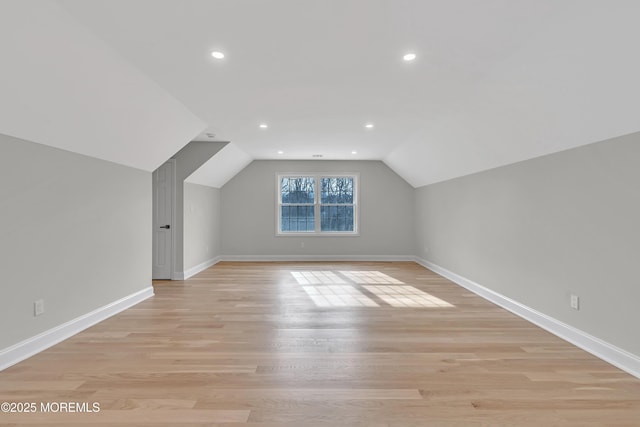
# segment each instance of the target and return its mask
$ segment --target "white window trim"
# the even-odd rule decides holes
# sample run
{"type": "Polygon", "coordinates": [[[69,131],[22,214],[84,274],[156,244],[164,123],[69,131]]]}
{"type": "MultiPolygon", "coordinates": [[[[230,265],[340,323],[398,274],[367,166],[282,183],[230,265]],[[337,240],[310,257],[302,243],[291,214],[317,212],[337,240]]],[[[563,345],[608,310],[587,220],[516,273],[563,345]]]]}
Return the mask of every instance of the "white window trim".
{"type": "Polygon", "coordinates": [[[359,184],[359,173],[343,173],[321,172],[301,172],[297,173],[276,173],[276,197],[275,216],[276,236],[284,236],[299,237],[303,236],[310,237],[356,237],[360,235],[359,232],[360,215],[359,202],[360,189],[359,184]],[[314,204],[315,231],[311,232],[281,232],[281,189],[280,187],[281,179],[285,177],[313,177],[315,181],[314,204]],[[330,177],[353,177],[354,181],[354,229],[352,232],[334,231],[320,231],[321,218],[320,217],[320,191],[318,191],[321,178],[327,178],[330,177]]]}

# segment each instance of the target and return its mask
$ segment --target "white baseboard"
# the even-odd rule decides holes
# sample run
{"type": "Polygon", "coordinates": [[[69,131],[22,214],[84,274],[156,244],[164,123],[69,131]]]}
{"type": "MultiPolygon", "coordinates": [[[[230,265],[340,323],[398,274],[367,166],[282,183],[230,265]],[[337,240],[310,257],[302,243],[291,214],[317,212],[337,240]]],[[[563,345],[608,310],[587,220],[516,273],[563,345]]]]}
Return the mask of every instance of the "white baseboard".
{"type": "Polygon", "coordinates": [[[113,302],[81,316],[46,331],[7,348],[0,350],[0,371],[28,358],[84,330],[153,296],[154,294],[153,287],[150,286],[142,290],[113,302]]]}
{"type": "Polygon", "coordinates": [[[218,256],[193,267],[185,271],[181,280],[185,280],[199,273],[216,264],[223,259],[219,256],[218,256]]]}
{"type": "Polygon", "coordinates": [[[345,262],[356,261],[365,262],[370,261],[387,262],[410,261],[415,261],[415,257],[407,255],[222,255],[222,261],[258,262],[266,262],[311,261],[347,261],[345,262]]]}
{"type": "Polygon", "coordinates": [[[628,352],[600,339],[551,317],[483,286],[426,260],[416,257],[415,261],[424,267],[448,279],[472,292],[533,323],[540,327],[636,377],[640,378],[640,357],[628,352]]]}

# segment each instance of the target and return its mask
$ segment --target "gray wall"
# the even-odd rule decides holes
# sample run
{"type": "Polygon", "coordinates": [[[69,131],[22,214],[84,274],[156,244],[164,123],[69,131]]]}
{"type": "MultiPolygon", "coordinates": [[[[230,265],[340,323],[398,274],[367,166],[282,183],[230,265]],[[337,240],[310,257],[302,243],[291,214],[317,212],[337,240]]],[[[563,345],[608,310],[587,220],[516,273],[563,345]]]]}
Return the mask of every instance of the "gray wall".
{"type": "Polygon", "coordinates": [[[5,136],[0,134],[0,270],[2,274],[0,294],[0,349],[5,348],[147,287],[151,285],[151,173],[5,136]],[[45,314],[33,317],[33,301],[45,299],[45,314]]]}
{"type": "Polygon", "coordinates": [[[259,160],[253,162],[223,186],[221,194],[222,206],[222,251],[225,256],[339,256],[402,256],[413,255],[413,188],[380,161],[277,161],[259,160]],[[360,173],[360,211],[359,236],[310,237],[276,236],[276,174],[289,172],[293,173],[334,172],[360,173]]]}
{"type": "Polygon", "coordinates": [[[220,190],[215,188],[191,183],[184,183],[184,265],[185,271],[215,258],[221,255],[220,216],[220,190]]]}
{"type": "Polygon", "coordinates": [[[173,219],[173,226],[174,266],[175,270],[172,274],[176,277],[180,277],[188,267],[185,267],[184,242],[184,203],[183,184],[185,179],[206,162],[226,145],[229,142],[192,141],[186,145],[177,153],[173,157],[176,161],[176,192],[175,199],[176,207],[175,212],[177,217],[173,219]]]}
{"type": "Polygon", "coordinates": [[[420,257],[639,356],[640,340],[635,330],[640,321],[637,303],[640,299],[640,281],[637,267],[640,259],[640,133],[622,137],[416,189],[416,252],[420,257]],[[578,312],[569,307],[570,293],[580,296],[581,307],[578,312]]]}

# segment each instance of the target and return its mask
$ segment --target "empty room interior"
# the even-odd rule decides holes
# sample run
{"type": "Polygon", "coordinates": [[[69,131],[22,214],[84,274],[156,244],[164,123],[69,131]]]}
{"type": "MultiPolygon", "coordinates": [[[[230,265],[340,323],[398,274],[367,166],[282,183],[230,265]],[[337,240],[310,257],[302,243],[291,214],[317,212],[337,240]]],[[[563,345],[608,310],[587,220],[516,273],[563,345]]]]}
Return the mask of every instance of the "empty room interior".
{"type": "Polygon", "coordinates": [[[640,260],[640,55],[640,2],[629,0],[268,0],[0,0],[0,310],[0,425],[257,426],[640,426],[640,280],[636,269],[640,260]]]}

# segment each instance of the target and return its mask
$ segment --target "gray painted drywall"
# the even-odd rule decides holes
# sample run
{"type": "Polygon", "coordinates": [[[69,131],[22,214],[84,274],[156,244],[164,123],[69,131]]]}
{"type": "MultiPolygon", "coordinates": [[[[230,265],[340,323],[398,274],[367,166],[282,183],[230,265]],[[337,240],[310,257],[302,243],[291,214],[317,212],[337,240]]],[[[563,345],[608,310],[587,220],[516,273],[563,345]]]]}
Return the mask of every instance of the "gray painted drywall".
{"type": "Polygon", "coordinates": [[[637,268],[640,255],[640,133],[630,135],[416,189],[416,251],[418,256],[632,353],[640,356],[640,340],[635,330],[640,323],[640,311],[636,305],[640,298],[640,281],[637,268]],[[569,305],[570,293],[580,296],[580,311],[572,310],[569,305]]]}
{"type": "Polygon", "coordinates": [[[226,145],[229,143],[227,142],[191,141],[177,153],[172,158],[176,160],[176,193],[175,198],[176,208],[173,212],[177,213],[172,225],[174,231],[173,236],[174,258],[174,276],[179,277],[185,272],[184,245],[184,189],[183,184],[185,179],[206,162],[226,145]]]}
{"type": "Polygon", "coordinates": [[[255,160],[221,188],[222,216],[222,251],[225,256],[361,256],[407,256],[413,254],[413,188],[383,163],[378,161],[283,161],[255,160]],[[350,173],[359,173],[360,205],[359,236],[322,237],[276,236],[276,173],[309,173],[319,172],[350,173]]]}
{"type": "Polygon", "coordinates": [[[184,183],[184,265],[185,271],[211,260],[221,255],[220,216],[220,190],[212,187],[190,183],[184,183]]]}
{"type": "Polygon", "coordinates": [[[0,296],[0,350],[148,287],[151,283],[151,173],[25,141],[0,134],[0,269],[2,273],[0,296]],[[37,318],[33,314],[33,302],[38,299],[45,299],[45,313],[37,318]]]}

